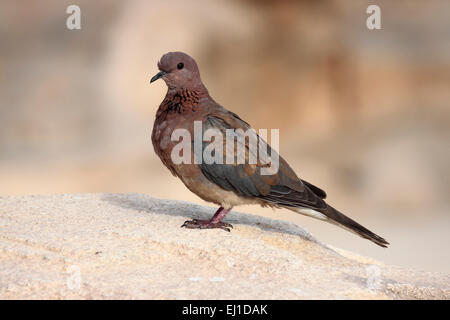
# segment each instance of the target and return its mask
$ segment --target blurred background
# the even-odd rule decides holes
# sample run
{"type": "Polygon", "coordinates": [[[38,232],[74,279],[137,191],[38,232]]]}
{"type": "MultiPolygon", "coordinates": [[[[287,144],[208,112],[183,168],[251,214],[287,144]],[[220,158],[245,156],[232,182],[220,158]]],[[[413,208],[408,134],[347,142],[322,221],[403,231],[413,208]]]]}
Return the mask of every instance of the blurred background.
{"type": "Polygon", "coordinates": [[[280,128],[280,152],[301,177],[325,189],[330,203],[392,243],[390,249],[382,249],[339,228],[284,210],[264,209],[256,206],[240,207],[235,210],[292,221],[306,228],[322,242],[391,264],[433,271],[450,271],[450,147],[450,0],[373,1],[256,1],[161,0],[143,1],[51,1],[47,0],[24,2],[0,0],[0,195],[105,192],[140,192],[156,197],[205,203],[187,190],[179,180],[173,177],[154,154],[150,137],[155,113],[165,94],[166,86],[161,80],[150,86],[149,80],[157,71],[156,62],[167,51],[184,51],[195,57],[200,67],[203,80],[215,100],[245,119],[255,128],[280,128]],[[368,4],[376,4],[381,8],[381,30],[367,30],[366,24],[368,4]],[[71,3],[81,7],[81,30],[68,30],[66,9],[71,3]]]}

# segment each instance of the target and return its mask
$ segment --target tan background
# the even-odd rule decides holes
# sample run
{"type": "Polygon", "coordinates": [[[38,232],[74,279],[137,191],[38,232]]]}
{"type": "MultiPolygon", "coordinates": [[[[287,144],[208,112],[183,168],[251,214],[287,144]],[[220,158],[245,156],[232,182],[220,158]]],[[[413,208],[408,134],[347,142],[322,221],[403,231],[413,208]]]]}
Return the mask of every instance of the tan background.
{"type": "Polygon", "coordinates": [[[293,221],[305,227],[321,241],[393,264],[429,270],[450,271],[449,228],[450,151],[448,145],[450,134],[450,1],[377,1],[382,11],[382,30],[370,31],[365,26],[367,1],[76,1],[81,8],[82,30],[66,30],[66,9],[73,1],[0,2],[0,195],[89,192],[141,192],[157,197],[203,202],[191,193],[163,167],[153,152],[150,135],[155,112],[166,91],[163,81],[149,85],[149,79],[157,72],[156,61],[167,51],[182,50],[195,57],[200,66],[203,80],[216,100],[248,121],[255,128],[280,128],[280,152],[300,176],[324,188],[329,193],[329,202],[391,242],[390,249],[382,249],[337,228],[284,210],[274,211],[257,207],[242,207],[237,210],[293,221]]]}

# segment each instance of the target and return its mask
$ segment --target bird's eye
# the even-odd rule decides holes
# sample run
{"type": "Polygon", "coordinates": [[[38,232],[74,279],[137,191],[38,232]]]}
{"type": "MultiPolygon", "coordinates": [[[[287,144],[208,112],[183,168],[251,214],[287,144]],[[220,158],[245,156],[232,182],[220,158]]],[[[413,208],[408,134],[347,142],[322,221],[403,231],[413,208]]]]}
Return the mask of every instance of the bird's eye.
{"type": "Polygon", "coordinates": [[[180,63],[178,63],[177,67],[179,70],[183,69],[184,65],[181,61],[180,63]]]}

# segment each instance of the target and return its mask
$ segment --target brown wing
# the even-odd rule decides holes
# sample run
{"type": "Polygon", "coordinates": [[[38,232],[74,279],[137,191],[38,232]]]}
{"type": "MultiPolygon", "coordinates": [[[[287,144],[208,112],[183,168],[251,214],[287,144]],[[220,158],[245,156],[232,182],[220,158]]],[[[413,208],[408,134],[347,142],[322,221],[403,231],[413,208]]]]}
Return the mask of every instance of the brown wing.
{"type": "MultiPolygon", "coordinates": [[[[258,160],[255,164],[249,164],[249,158],[254,151],[249,146],[249,139],[236,139],[233,150],[228,150],[224,141],[223,148],[224,152],[232,152],[237,153],[238,148],[245,148],[245,164],[226,164],[225,157],[223,159],[223,164],[212,163],[212,164],[203,163],[199,165],[206,178],[226,190],[232,191],[241,196],[248,197],[255,197],[277,206],[296,207],[304,207],[324,211],[328,205],[322,200],[326,195],[324,191],[308,183],[304,183],[295,173],[290,167],[285,160],[279,157],[279,167],[278,172],[272,175],[265,175],[261,174],[261,170],[266,164],[262,163],[258,160]]],[[[203,127],[204,130],[213,129],[219,130],[225,138],[227,129],[241,129],[245,131],[251,128],[250,126],[232,113],[222,109],[208,116],[204,122],[203,127]]],[[[263,140],[257,136],[267,148],[268,155],[275,151],[263,140]]],[[[203,151],[209,143],[204,142],[203,151]]]]}

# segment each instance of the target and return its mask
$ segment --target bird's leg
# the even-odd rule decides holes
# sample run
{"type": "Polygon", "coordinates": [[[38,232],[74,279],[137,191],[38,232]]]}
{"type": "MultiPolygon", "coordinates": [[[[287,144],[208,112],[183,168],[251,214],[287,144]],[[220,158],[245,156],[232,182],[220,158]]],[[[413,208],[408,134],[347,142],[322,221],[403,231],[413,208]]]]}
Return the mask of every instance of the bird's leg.
{"type": "Polygon", "coordinates": [[[200,220],[196,219],[185,221],[181,227],[184,227],[194,229],[204,229],[219,228],[226,231],[230,232],[230,228],[234,228],[232,225],[221,221],[232,208],[226,209],[220,207],[216,212],[212,218],[208,220],[200,220]]]}

